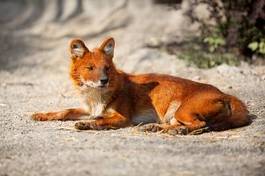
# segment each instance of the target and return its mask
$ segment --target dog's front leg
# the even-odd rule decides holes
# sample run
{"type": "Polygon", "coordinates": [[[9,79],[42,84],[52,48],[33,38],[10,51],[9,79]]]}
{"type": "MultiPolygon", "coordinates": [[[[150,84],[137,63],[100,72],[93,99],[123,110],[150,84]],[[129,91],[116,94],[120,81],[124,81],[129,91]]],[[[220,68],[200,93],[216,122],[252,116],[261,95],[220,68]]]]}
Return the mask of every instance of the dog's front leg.
{"type": "Polygon", "coordinates": [[[75,125],[75,128],[81,130],[102,130],[113,129],[117,129],[123,127],[129,126],[130,124],[129,118],[122,115],[116,112],[115,113],[104,115],[94,120],[84,121],[77,122],[75,125]]]}
{"type": "Polygon", "coordinates": [[[81,118],[81,116],[88,115],[89,115],[84,109],[78,108],[72,108],[70,109],[66,109],[62,111],[54,112],[48,112],[44,113],[40,112],[41,113],[35,113],[31,116],[33,120],[39,121],[43,121],[60,120],[64,121],[67,120],[80,120],[81,118]]]}

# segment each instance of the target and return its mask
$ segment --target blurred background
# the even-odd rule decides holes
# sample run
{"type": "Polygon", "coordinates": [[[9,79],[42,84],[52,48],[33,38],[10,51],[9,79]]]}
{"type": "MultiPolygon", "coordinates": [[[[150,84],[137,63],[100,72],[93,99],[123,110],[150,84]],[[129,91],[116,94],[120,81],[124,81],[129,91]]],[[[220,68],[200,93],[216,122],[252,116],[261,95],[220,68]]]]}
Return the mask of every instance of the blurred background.
{"type": "MultiPolygon", "coordinates": [[[[0,69],[12,69],[36,65],[52,67],[56,64],[56,70],[66,66],[62,63],[68,60],[67,49],[70,39],[78,37],[84,39],[89,47],[95,47],[107,36],[113,36],[116,40],[117,45],[115,58],[118,65],[128,71],[137,71],[137,63],[146,64],[146,59],[156,59],[164,57],[164,62],[168,62],[167,57],[173,57],[184,60],[186,64],[193,65],[200,68],[210,68],[225,63],[231,65],[237,65],[242,61],[246,61],[252,64],[264,64],[265,44],[265,0],[235,0],[231,1],[221,0],[136,0],[132,1],[128,0],[77,0],[73,1],[61,0],[0,0],[0,40],[2,44],[0,48],[1,57],[0,62],[0,69]]],[[[154,67],[154,71],[160,70],[154,67]]]]}

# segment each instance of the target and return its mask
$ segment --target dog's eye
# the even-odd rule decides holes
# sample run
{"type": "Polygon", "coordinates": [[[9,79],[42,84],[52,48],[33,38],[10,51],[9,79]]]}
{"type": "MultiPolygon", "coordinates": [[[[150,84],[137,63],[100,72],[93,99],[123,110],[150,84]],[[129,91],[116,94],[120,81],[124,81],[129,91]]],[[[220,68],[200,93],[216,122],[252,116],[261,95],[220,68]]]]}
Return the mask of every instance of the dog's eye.
{"type": "Polygon", "coordinates": [[[94,66],[87,66],[87,68],[90,72],[91,71],[94,69],[94,66]]]}

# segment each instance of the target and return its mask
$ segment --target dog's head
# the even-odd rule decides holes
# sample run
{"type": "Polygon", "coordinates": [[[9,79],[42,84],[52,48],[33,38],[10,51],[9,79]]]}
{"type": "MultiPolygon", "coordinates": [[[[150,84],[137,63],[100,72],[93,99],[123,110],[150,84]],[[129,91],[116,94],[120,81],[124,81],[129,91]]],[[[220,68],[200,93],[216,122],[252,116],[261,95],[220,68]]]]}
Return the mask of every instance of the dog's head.
{"type": "Polygon", "coordinates": [[[90,89],[106,90],[114,87],[117,80],[116,79],[117,71],[114,65],[112,60],[114,53],[114,49],[115,43],[114,39],[110,37],[105,39],[100,46],[91,50],[88,49],[82,40],[78,39],[71,40],[70,46],[71,60],[72,58],[71,70],[70,74],[75,84],[83,90],[90,89]]]}

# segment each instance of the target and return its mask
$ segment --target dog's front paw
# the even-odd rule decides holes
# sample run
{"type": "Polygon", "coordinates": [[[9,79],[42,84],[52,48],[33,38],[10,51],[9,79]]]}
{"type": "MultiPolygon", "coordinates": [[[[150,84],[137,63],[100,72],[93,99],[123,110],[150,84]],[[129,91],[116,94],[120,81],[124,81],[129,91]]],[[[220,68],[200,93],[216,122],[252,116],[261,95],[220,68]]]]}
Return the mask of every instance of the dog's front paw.
{"type": "Polygon", "coordinates": [[[75,128],[81,130],[98,130],[98,127],[95,121],[84,122],[80,121],[80,122],[75,123],[75,128]]]}
{"type": "Polygon", "coordinates": [[[44,113],[35,113],[31,115],[31,118],[36,121],[47,121],[48,120],[48,116],[44,113]]]}

